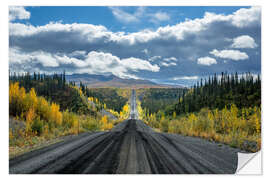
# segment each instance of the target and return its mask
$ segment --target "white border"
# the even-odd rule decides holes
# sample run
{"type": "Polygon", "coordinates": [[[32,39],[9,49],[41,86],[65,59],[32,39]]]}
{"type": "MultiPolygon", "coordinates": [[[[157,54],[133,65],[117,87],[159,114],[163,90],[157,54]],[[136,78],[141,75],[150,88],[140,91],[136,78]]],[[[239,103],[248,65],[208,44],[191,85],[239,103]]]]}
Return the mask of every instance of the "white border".
{"type": "Polygon", "coordinates": [[[232,178],[239,178],[250,179],[265,178],[270,174],[269,168],[263,160],[268,161],[270,160],[269,154],[270,154],[268,141],[270,124],[269,115],[270,111],[266,109],[270,108],[269,103],[270,82],[268,82],[270,75],[270,70],[269,72],[270,64],[269,51],[270,45],[269,43],[270,39],[269,35],[270,31],[269,27],[270,15],[269,1],[265,0],[150,0],[152,1],[143,0],[69,0],[1,0],[0,13],[0,44],[0,63],[1,83],[0,94],[1,104],[0,108],[1,112],[1,143],[2,147],[0,148],[1,152],[1,167],[0,165],[1,174],[3,179],[9,178],[13,179],[17,178],[38,179],[57,178],[57,177],[69,179],[73,179],[77,177],[84,179],[94,178],[103,179],[113,178],[118,179],[123,179],[152,178],[159,179],[170,178],[174,179],[185,178],[199,178],[214,179],[219,178],[223,179],[228,178],[228,176],[216,175],[206,175],[202,176],[192,175],[180,175],[162,176],[164,175],[156,176],[137,176],[127,175],[109,176],[105,175],[101,176],[84,176],[82,175],[74,177],[69,175],[64,177],[55,175],[47,176],[37,175],[33,176],[29,175],[20,176],[16,175],[8,175],[8,129],[8,76],[8,5],[41,6],[47,5],[52,6],[79,6],[83,5],[90,6],[107,6],[118,5],[133,6],[137,5],[141,6],[145,6],[149,5],[154,6],[177,6],[175,5],[184,6],[243,6],[258,5],[262,6],[262,83],[262,104],[263,108],[262,113],[263,117],[262,118],[263,122],[262,131],[263,153],[263,158],[262,160],[264,169],[263,176],[258,176],[228,175],[232,178]]]}
{"type": "Polygon", "coordinates": [[[202,6],[209,5],[214,6],[212,5],[223,6],[225,5],[230,6],[253,5],[259,5],[263,2],[260,0],[65,0],[64,2],[60,1],[52,0],[38,0],[40,1],[34,0],[9,0],[9,4],[12,5],[64,5],[71,6],[86,5],[90,5],[94,6],[97,5],[101,6],[104,5],[106,6],[111,5],[115,6],[116,5],[120,5],[141,6],[173,6],[177,5],[186,6],[184,5],[191,6],[202,6]]]}

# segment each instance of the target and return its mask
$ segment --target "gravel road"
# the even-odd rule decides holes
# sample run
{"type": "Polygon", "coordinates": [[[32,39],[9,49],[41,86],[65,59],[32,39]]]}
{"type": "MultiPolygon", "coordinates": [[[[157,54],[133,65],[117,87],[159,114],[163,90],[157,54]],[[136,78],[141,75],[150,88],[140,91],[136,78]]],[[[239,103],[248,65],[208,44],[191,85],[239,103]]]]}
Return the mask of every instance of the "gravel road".
{"type": "Polygon", "coordinates": [[[223,146],[197,138],[191,137],[185,137],[180,135],[154,132],[151,128],[146,125],[140,120],[130,119],[123,122],[111,130],[107,132],[85,133],[69,140],[52,145],[42,149],[27,153],[23,155],[10,160],[9,168],[10,174],[27,174],[31,173],[46,174],[77,174],[81,173],[86,174],[111,174],[115,173],[120,174],[135,174],[139,173],[146,174],[183,174],[196,173],[217,174],[230,174],[235,172],[237,167],[237,150],[224,145],[223,146]]]}
{"type": "Polygon", "coordinates": [[[126,120],[116,126],[110,131],[81,134],[65,141],[19,156],[9,161],[9,170],[10,174],[116,174],[210,174],[230,174],[235,173],[237,166],[237,153],[239,150],[195,137],[188,137],[175,134],[159,133],[154,131],[140,120],[133,119],[138,117],[133,103],[136,103],[133,96],[132,106],[131,119],[126,120]]]}

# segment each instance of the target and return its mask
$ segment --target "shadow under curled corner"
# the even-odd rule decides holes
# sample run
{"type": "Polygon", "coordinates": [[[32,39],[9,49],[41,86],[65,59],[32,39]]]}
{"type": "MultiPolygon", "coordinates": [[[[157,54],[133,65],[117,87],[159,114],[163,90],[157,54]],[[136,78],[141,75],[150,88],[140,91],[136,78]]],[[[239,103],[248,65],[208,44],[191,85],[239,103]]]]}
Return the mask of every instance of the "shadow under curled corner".
{"type": "Polygon", "coordinates": [[[255,153],[237,153],[238,155],[238,160],[237,169],[235,173],[236,174],[246,175],[249,174],[258,175],[262,174],[261,157],[261,151],[259,151],[255,153]]]}

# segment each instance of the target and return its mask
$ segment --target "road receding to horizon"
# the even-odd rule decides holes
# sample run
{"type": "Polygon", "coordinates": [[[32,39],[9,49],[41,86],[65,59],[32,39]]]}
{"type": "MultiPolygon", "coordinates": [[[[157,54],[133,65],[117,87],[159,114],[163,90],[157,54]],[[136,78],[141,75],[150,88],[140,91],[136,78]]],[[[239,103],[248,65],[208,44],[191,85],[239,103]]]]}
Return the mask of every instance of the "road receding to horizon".
{"type": "Polygon", "coordinates": [[[176,134],[160,133],[156,132],[142,121],[137,119],[135,92],[133,90],[131,100],[131,112],[130,119],[126,120],[119,124],[109,131],[88,133],[84,133],[67,140],[17,157],[9,161],[9,170],[10,174],[234,174],[237,168],[237,154],[240,150],[223,145],[198,138],[184,136],[176,134]]]}

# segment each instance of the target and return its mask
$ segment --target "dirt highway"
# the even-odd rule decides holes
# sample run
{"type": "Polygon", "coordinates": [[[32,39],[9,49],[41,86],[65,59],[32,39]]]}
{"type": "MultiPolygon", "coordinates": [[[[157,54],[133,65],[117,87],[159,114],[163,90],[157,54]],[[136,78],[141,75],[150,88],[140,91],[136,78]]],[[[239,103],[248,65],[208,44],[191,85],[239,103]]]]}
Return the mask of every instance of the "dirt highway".
{"type": "Polygon", "coordinates": [[[137,120],[138,116],[136,109],[136,99],[134,91],[131,98],[131,112],[130,119],[124,121],[116,126],[110,131],[103,132],[85,133],[59,143],[31,152],[24,154],[9,161],[9,172],[12,174],[29,174],[33,173],[42,174],[134,174],[215,174],[230,174],[235,173],[237,166],[237,154],[238,150],[225,145],[221,145],[198,138],[181,136],[176,134],[160,133],[154,131],[140,120],[137,120]]]}

